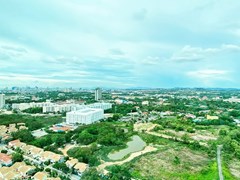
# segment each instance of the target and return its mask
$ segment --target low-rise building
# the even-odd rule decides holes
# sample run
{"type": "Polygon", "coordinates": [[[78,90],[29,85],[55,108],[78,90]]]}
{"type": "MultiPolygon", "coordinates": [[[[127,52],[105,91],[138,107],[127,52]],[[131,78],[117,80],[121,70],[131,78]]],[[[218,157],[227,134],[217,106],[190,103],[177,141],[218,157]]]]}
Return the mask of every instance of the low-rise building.
{"type": "Polygon", "coordinates": [[[27,178],[28,175],[33,172],[36,168],[33,166],[26,165],[24,162],[18,162],[14,163],[11,167],[1,167],[0,170],[0,180],[1,178],[5,180],[6,179],[22,179],[27,178]]]}
{"type": "Polygon", "coordinates": [[[8,146],[15,148],[20,146],[21,143],[19,139],[11,141],[8,143],[8,146]]]}
{"type": "Polygon", "coordinates": [[[220,118],[217,116],[213,116],[207,115],[206,119],[207,117],[207,120],[218,120],[220,118]]]}
{"type": "Polygon", "coordinates": [[[42,162],[44,162],[49,161],[53,163],[56,162],[63,162],[64,158],[64,156],[48,151],[46,151],[42,152],[39,156],[39,160],[42,162]]]}
{"type": "Polygon", "coordinates": [[[110,103],[94,103],[92,104],[86,105],[87,108],[104,109],[103,110],[111,109],[112,108],[112,104],[110,103]]]}
{"type": "Polygon", "coordinates": [[[78,162],[78,160],[76,159],[70,159],[72,160],[68,160],[66,163],[66,165],[70,168],[71,168],[77,164],[78,162]]]}
{"type": "Polygon", "coordinates": [[[49,175],[45,172],[38,172],[33,176],[33,180],[47,180],[47,176],[49,175]]]}
{"type": "Polygon", "coordinates": [[[12,157],[6,154],[2,153],[0,153],[0,164],[3,166],[11,166],[12,164],[12,157]]]}
{"type": "Polygon", "coordinates": [[[88,166],[89,165],[81,162],[80,162],[78,163],[74,166],[74,170],[80,175],[81,175],[87,170],[88,166]]]}

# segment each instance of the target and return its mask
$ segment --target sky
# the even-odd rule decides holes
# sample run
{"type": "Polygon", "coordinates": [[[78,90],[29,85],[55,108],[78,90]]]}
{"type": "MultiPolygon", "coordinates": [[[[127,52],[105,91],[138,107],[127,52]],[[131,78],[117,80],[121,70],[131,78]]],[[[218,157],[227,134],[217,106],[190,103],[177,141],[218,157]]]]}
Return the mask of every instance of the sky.
{"type": "Polygon", "coordinates": [[[118,0],[22,0],[0,1],[0,87],[23,86],[56,87],[98,87],[121,88],[145,87],[156,88],[189,87],[207,87],[240,88],[240,1],[231,0],[118,0]]]}

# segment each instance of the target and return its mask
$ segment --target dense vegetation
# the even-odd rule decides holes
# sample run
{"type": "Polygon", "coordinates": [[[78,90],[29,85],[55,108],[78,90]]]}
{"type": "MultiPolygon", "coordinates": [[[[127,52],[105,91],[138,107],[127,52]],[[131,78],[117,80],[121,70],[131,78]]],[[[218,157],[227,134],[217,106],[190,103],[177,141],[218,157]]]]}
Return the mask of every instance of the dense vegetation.
{"type": "Polygon", "coordinates": [[[14,114],[9,115],[1,114],[0,117],[0,125],[6,125],[16,123],[25,123],[29,130],[34,130],[50,126],[51,125],[63,122],[63,119],[59,116],[43,116],[45,117],[40,116],[36,117],[28,115],[14,114]]]}
{"type": "Polygon", "coordinates": [[[74,139],[80,144],[87,145],[95,142],[101,145],[110,146],[115,146],[124,145],[125,143],[129,138],[131,134],[132,133],[125,133],[125,129],[129,127],[126,127],[118,126],[110,123],[104,122],[103,123],[99,123],[83,126],[81,126],[73,132],[75,134],[73,138],[74,139]]]}
{"type": "Polygon", "coordinates": [[[43,112],[43,108],[41,107],[36,107],[32,108],[29,108],[25,110],[23,110],[23,112],[32,114],[41,113],[43,112]]]}
{"type": "Polygon", "coordinates": [[[103,123],[98,123],[79,127],[79,128],[74,131],[74,135],[72,139],[77,140],[75,141],[79,144],[86,145],[91,145],[87,147],[75,148],[71,149],[68,151],[68,155],[72,157],[77,158],[79,161],[84,162],[90,164],[90,166],[93,166],[99,164],[100,157],[98,156],[104,155],[106,156],[108,152],[115,148],[125,147],[126,146],[126,142],[129,140],[132,135],[132,127],[130,124],[126,126],[122,126],[122,124],[114,124],[106,122],[101,122],[103,123]]]}

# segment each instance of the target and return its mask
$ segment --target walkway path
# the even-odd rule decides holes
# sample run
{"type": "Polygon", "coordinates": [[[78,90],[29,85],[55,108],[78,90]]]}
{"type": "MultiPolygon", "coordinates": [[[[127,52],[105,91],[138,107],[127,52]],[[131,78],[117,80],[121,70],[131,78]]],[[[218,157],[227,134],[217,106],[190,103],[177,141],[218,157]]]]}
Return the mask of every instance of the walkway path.
{"type": "Polygon", "coordinates": [[[217,162],[218,166],[219,180],[224,180],[223,173],[222,172],[221,157],[221,153],[222,145],[218,145],[217,148],[217,162]]]}

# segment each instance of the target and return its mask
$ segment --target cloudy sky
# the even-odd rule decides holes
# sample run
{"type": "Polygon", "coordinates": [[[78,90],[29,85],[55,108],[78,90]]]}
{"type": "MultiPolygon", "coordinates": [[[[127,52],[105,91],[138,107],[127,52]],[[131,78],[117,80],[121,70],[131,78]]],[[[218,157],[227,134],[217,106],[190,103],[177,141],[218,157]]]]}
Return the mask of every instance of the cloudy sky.
{"type": "Polygon", "coordinates": [[[240,1],[232,0],[140,0],[28,0],[8,0],[0,2],[0,87],[12,86],[93,87],[161,87],[165,88],[174,87],[235,87],[240,88],[240,1]]]}

